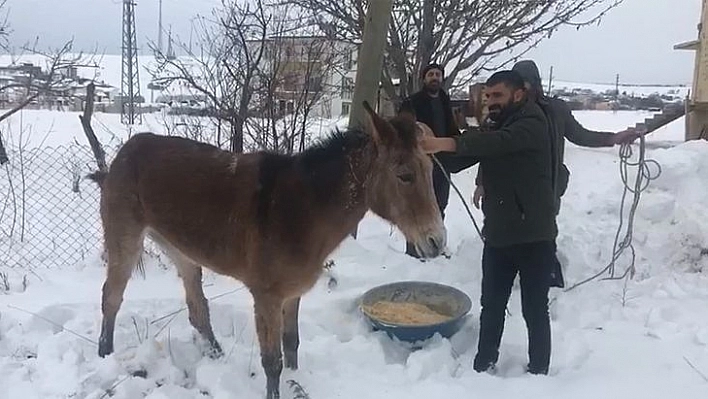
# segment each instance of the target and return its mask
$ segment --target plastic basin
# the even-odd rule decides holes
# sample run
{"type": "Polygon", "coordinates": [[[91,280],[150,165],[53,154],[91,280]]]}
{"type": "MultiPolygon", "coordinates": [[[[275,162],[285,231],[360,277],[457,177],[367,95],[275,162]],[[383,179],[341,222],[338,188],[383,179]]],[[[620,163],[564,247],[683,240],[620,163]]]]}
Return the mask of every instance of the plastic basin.
{"type": "Polygon", "coordinates": [[[362,295],[360,302],[360,310],[375,331],[385,331],[389,337],[398,339],[405,342],[414,343],[428,339],[437,333],[445,338],[449,338],[459,331],[465,321],[466,316],[471,308],[471,300],[465,293],[453,287],[437,283],[420,281],[401,281],[382,285],[372,288],[362,295]],[[365,306],[371,306],[381,300],[395,302],[411,302],[426,305],[433,309],[450,316],[449,320],[433,324],[417,324],[413,325],[392,323],[378,318],[366,311],[365,306]]]}

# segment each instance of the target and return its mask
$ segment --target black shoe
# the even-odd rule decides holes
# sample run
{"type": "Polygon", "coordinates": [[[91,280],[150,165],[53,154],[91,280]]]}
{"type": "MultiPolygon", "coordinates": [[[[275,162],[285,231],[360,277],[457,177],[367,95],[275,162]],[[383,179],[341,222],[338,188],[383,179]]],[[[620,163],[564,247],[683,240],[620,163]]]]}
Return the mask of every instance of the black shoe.
{"type": "Polygon", "coordinates": [[[491,375],[495,375],[496,373],[496,367],[494,363],[489,363],[485,366],[480,366],[476,364],[473,367],[476,372],[481,373],[485,372],[491,375]]]}
{"type": "Polygon", "coordinates": [[[543,368],[527,366],[527,371],[529,374],[536,375],[547,375],[548,373],[548,368],[543,368]]]}

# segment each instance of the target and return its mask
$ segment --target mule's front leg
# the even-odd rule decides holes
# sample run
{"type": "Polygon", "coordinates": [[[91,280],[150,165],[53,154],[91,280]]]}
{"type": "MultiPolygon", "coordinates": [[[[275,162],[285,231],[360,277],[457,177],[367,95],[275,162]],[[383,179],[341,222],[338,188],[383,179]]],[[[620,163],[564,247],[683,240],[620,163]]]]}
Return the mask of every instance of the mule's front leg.
{"type": "Polygon", "coordinates": [[[298,355],[299,339],[298,316],[299,311],[300,297],[296,297],[285,302],[283,312],[284,322],[283,337],[283,342],[285,366],[286,367],[293,370],[298,370],[298,355]]]}
{"type": "Polygon", "coordinates": [[[259,339],[262,365],[267,379],[267,399],[279,399],[280,376],[283,368],[281,347],[283,315],[283,299],[267,294],[262,294],[254,293],[254,304],[256,328],[259,339]]]}

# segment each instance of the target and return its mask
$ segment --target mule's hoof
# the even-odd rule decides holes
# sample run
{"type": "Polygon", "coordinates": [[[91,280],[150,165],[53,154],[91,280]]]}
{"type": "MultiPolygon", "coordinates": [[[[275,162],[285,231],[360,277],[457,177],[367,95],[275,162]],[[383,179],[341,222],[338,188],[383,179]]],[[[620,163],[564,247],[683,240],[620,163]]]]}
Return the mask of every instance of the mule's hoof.
{"type": "Polygon", "coordinates": [[[293,370],[297,370],[298,368],[298,361],[297,352],[287,352],[287,350],[284,354],[284,366],[289,369],[293,370]]]}
{"type": "Polygon", "coordinates": [[[108,344],[99,344],[98,353],[99,357],[104,358],[109,355],[113,352],[113,348],[112,345],[108,344]]]}
{"type": "Polygon", "coordinates": [[[279,390],[280,380],[278,377],[268,376],[266,379],[266,399],[279,399],[280,395],[279,390]]]}
{"type": "Polygon", "coordinates": [[[279,399],[280,397],[279,390],[278,388],[275,388],[271,389],[267,389],[266,398],[267,399],[279,399]]]}
{"type": "Polygon", "coordinates": [[[214,360],[220,358],[224,355],[224,353],[221,347],[217,341],[212,341],[214,342],[211,342],[207,350],[206,349],[206,354],[209,358],[214,360]]]}

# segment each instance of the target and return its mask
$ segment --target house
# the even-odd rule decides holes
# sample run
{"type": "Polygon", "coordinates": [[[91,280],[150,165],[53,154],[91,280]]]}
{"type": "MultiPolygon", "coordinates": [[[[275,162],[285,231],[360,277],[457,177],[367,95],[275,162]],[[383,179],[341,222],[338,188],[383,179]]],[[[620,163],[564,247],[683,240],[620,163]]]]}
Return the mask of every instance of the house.
{"type": "MultiPolygon", "coordinates": [[[[0,106],[7,107],[22,103],[26,100],[29,86],[40,87],[47,84],[47,80],[51,79],[51,91],[41,91],[38,96],[28,104],[26,108],[45,109],[53,109],[69,111],[82,111],[85,100],[87,87],[93,80],[80,77],[78,73],[78,68],[74,66],[59,69],[57,74],[50,76],[48,72],[44,72],[41,67],[28,62],[0,66],[0,84],[3,88],[0,92],[0,106]]],[[[117,92],[117,88],[102,82],[94,82],[96,87],[94,101],[98,110],[103,110],[110,104],[117,92]]]]}
{"type": "MultiPolygon", "coordinates": [[[[308,109],[308,116],[330,118],[348,114],[351,107],[356,71],[357,45],[328,38],[322,35],[287,35],[270,37],[263,43],[266,47],[263,60],[265,75],[260,77],[263,81],[261,86],[268,89],[254,94],[260,114],[270,110],[281,116],[296,113],[301,113],[303,109],[308,109]]],[[[250,41],[253,46],[261,45],[261,41],[250,41]]]]}

